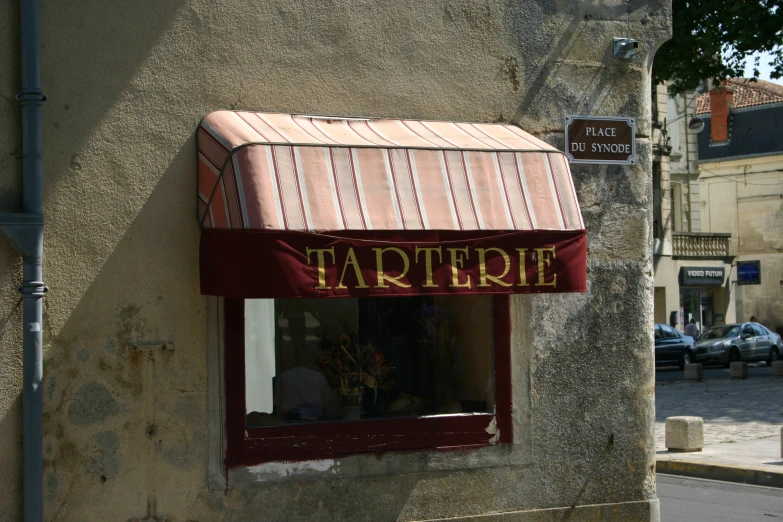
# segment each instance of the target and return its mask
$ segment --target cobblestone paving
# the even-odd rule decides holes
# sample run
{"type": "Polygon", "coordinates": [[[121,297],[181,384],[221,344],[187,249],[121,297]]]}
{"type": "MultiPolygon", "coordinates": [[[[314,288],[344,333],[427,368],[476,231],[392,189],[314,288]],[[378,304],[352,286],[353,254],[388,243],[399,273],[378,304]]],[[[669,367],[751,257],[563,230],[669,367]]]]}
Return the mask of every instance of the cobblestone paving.
{"type": "Polygon", "coordinates": [[[704,419],[704,427],[705,445],[764,438],[770,436],[779,435],[783,421],[783,379],[772,377],[758,377],[746,380],[709,380],[702,382],[664,382],[656,384],[656,421],[655,426],[657,450],[665,449],[665,418],[672,416],[698,416],[704,419]]]}

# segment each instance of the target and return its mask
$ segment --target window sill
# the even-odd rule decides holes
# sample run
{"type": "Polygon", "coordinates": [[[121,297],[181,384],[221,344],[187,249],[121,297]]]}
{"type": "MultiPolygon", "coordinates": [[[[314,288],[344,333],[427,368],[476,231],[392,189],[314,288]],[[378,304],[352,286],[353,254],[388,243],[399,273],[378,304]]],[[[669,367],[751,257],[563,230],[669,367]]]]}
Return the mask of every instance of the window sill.
{"type": "Polygon", "coordinates": [[[355,454],[407,450],[436,449],[454,447],[472,447],[493,444],[497,436],[495,415],[487,413],[475,413],[413,418],[370,420],[309,425],[281,426],[248,429],[242,445],[241,454],[228,454],[226,465],[249,464],[279,461],[296,461],[337,458],[355,454]]]}
{"type": "Polygon", "coordinates": [[[228,469],[230,488],[248,486],[260,483],[309,482],[328,480],[347,480],[396,475],[410,475],[424,473],[444,473],[477,469],[488,469],[507,466],[522,467],[530,464],[531,454],[509,444],[490,444],[477,446],[430,448],[420,450],[398,451],[380,454],[357,454],[336,458],[281,462],[270,462],[253,465],[239,465],[228,469]]]}

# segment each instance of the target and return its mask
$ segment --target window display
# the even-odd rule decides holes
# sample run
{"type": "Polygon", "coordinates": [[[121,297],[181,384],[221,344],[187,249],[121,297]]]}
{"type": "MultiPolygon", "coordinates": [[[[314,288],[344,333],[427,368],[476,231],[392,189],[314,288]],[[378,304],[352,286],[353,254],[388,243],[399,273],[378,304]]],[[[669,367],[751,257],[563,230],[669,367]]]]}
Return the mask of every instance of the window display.
{"type": "Polygon", "coordinates": [[[464,413],[493,413],[495,408],[493,309],[491,296],[472,295],[468,296],[424,296],[389,298],[301,299],[245,299],[245,366],[246,428],[254,428],[377,419],[411,418],[464,413]]]}

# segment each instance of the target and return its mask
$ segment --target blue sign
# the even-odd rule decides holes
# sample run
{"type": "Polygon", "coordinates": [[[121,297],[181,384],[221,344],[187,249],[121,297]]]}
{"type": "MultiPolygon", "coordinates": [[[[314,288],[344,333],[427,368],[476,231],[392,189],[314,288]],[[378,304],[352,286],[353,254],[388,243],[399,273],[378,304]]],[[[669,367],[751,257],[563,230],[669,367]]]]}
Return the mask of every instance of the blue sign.
{"type": "Polygon", "coordinates": [[[761,284],[760,271],[760,261],[743,261],[737,263],[738,283],[740,285],[761,284]]]}

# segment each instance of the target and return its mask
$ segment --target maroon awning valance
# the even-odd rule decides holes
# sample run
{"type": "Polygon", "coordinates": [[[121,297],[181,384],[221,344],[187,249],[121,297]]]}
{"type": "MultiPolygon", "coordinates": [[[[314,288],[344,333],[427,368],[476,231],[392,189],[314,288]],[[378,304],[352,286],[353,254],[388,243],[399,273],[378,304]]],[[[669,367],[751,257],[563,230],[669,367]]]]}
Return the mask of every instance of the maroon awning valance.
{"type": "Polygon", "coordinates": [[[443,294],[452,293],[516,293],[586,291],[586,236],[568,165],[560,151],[511,125],[389,120],[363,120],[224,111],[210,114],[199,126],[199,217],[202,228],[200,263],[202,294],[242,298],[443,294]]]}

